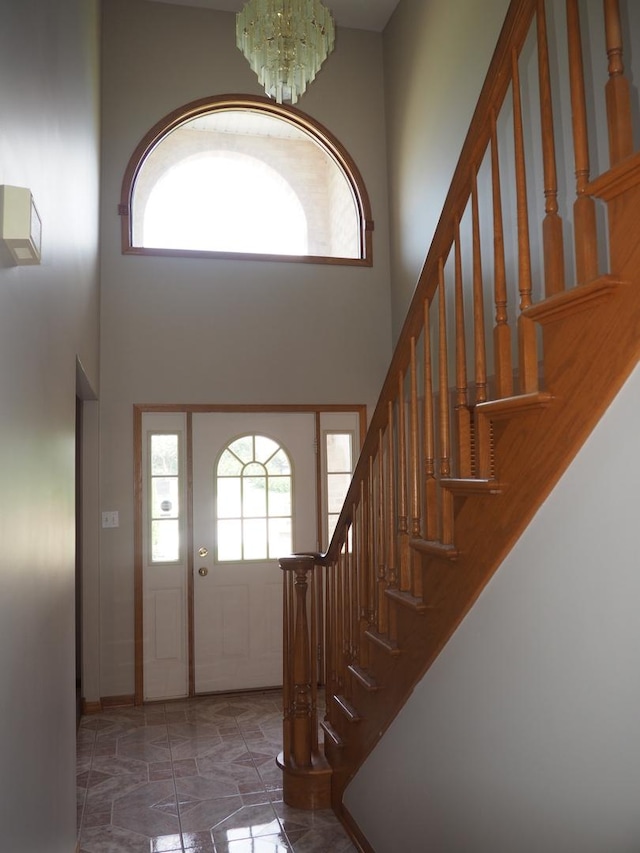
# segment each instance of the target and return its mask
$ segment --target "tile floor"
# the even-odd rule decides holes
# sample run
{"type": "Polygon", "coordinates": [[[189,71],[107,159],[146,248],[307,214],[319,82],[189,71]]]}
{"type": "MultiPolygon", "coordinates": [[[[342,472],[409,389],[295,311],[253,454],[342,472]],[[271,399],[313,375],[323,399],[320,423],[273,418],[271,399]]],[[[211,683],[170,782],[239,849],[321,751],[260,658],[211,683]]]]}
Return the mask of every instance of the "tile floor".
{"type": "Polygon", "coordinates": [[[78,828],[81,853],[274,853],[280,851],[303,853],[349,853],[357,851],[331,810],[310,812],[293,809],[283,803],[281,773],[274,760],[281,748],[282,725],[281,700],[278,692],[217,696],[116,710],[82,718],[78,734],[78,828]]]}

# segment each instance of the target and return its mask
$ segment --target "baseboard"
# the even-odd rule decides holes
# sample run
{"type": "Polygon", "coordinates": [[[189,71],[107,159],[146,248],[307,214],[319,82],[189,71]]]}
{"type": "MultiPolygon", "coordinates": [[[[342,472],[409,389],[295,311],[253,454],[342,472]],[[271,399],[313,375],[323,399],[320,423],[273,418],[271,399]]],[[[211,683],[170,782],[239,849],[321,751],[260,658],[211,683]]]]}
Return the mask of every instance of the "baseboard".
{"type": "Polygon", "coordinates": [[[343,804],[341,806],[341,813],[337,815],[342,824],[349,835],[354,844],[361,853],[375,853],[374,849],[370,844],[360,829],[357,823],[343,804]]]}
{"type": "Polygon", "coordinates": [[[103,697],[96,701],[83,700],[82,705],[82,714],[87,715],[96,714],[108,709],[131,707],[135,705],[134,694],[129,695],[111,696],[103,697]]]}

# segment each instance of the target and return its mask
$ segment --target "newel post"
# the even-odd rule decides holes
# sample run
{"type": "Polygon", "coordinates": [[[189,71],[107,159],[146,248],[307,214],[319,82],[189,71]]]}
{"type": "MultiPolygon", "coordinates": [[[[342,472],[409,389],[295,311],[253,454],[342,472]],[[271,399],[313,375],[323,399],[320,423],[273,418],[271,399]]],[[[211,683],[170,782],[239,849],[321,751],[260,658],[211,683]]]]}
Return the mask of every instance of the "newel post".
{"type": "Polygon", "coordinates": [[[317,612],[313,580],[316,561],[313,555],[293,555],[279,560],[283,575],[283,750],[276,760],[283,772],[283,799],[288,805],[303,809],[318,809],[329,808],[331,803],[331,768],[318,748],[317,689],[318,680],[317,663],[317,612]]]}

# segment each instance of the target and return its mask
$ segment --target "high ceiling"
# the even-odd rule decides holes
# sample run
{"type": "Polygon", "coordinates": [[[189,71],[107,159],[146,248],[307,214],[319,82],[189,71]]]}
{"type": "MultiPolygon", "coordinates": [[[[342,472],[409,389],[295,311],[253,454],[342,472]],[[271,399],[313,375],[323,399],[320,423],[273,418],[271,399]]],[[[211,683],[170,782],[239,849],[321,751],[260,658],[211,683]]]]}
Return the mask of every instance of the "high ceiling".
{"type": "MultiPolygon", "coordinates": [[[[333,12],[336,23],[344,27],[382,31],[395,8],[400,0],[324,0],[325,5],[333,12]]],[[[177,5],[196,6],[226,11],[238,12],[247,0],[155,0],[155,2],[162,2],[173,3],[177,5]]]]}

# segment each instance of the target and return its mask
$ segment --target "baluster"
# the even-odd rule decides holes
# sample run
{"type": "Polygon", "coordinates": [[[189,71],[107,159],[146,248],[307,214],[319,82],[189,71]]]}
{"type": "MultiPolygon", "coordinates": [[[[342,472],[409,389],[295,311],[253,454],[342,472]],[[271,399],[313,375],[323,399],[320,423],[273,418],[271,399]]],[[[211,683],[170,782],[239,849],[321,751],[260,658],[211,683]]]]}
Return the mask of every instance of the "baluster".
{"type": "Polygon", "coordinates": [[[547,297],[565,290],[564,269],[564,255],[562,221],[558,213],[557,188],[557,176],[548,47],[547,30],[544,0],[537,0],[537,15],[538,69],[539,73],[541,128],[545,203],[545,217],[543,223],[543,244],[545,279],[545,294],[547,297]]]}
{"type": "Polygon", "coordinates": [[[290,763],[292,755],[293,705],[292,683],[293,679],[293,653],[294,645],[293,630],[294,610],[293,591],[294,587],[292,571],[283,571],[283,647],[284,651],[283,658],[283,754],[285,763],[290,763]]]}
{"type": "Polygon", "coordinates": [[[474,310],[474,339],[476,386],[476,403],[487,401],[487,381],[484,303],[480,235],[477,182],[477,174],[474,169],[472,180],[472,226],[473,258],[473,288],[474,310]]]}
{"type": "Polygon", "coordinates": [[[513,376],[511,346],[511,332],[508,322],[503,218],[496,114],[494,109],[491,115],[491,156],[494,244],[494,270],[495,282],[494,287],[495,307],[494,352],[497,398],[504,398],[513,395],[513,376]]]}
{"type": "Polygon", "coordinates": [[[576,186],[576,200],[573,207],[574,213],[574,234],[577,284],[584,284],[595,279],[598,274],[597,233],[595,205],[594,199],[588,194],[587,187],[590,176],[590,167],[588,141],[582,46],[578,5],[578,0],[566,0],[569,65],[576,186]]]}
{"type": "MultiPolygon", "coordinates": [[[[410,460],[409,467],[411,483],[411,524],[409,534],[412,538],[420,538],[421,532],[420,484],[419,477],[420,469],[419,446],[418,388],[416,354],[416,340],[413,336],[411,340],[410,363],[410,460]]],[[[421,565],[414,565],[412,554],[409,555],[410,575],[410,587],[413,595],[419,598],[422,596],[422,576],[421,565]]]]}
{"type": "MultiPolygon", "coordinates": [[[[439,398],[440,477],[445,478],[450,477],[450,427],[447,338],[446,325],[446,298],[444,274],[444,263],[441,257],[439,263],[439,398]]],[[[453,496],[449,490],[444,489],[441,493],[442,511],[442,522],[441,541],[445,544],[453,544],[453,496]]]]}
{"type": "Polygon", "coordinates": [[[395,493],[394,434],[394,426],[393,403],[389,400],[388,407],[387,450],[387,464],[386,481],[385,502],[387,518],[387,562],[389,586],[397,589],[398,583],[396,560],[396,531],[395,518],[396,514],[395,493]]]}
{"type": "Polygon", "coordinates": [[[386,562],[387,558],[386,546],[386,537],[387,521],[385,513],[386,488],[384,464],[384,449],[383,430],[379,429],[378,473],[377,532],[377,563],[378,569],[375,590],[375,619],[378,633],[385,633],[388,628],[388,603],[384,592],[389,584],[386,562]]]}
{"type": "Polygon", "coordinates": [[[351,572],[350,609],[351,626],[350,639],[350,654],[351,662],[355,662],[358,658],[359,602],[358,590],[359,568],[359,563],[361,558],[360,535],[361,537],[360,511],[361,507],[358,505],[353,507],[351,572]]]}
{"type": "Polygon", "coordinates": [[[633,145],[630,102],[629,83],[624,73],[621,23],[618,0],[604,0],[605,27],[609,78],[605,88],[608,119],[610,163],[612,167],[633,153],[633,145]]]}
{"type": "Polygon", "coordinates": [[[472,469],[471,436],[471,420],[468,402],[468,390],[466,356],[466,338],[464,308],[464,302],[459,219],[456,217],[454,227],[454,244],[455,312],[456,334],[456,386],[455,413],[457,432],[458,472],[460,477],[470,477],[472,469]]]}
{"type": "Polygon", "coordinates": [[[512,69],[515,169],[517,210],[518,259],[520,306],[520,314],[518,318],[519,368],[521,393],[532,393],[538,391],[538,373],[536,335],[533,322],[522,315],[523,311],[532,305],[532,287],[530,246],[526,176],[520,83],[517,52],[512,50],[512,69]]]}
{"type": "Polygon", "coordinates": [[[397,553],[400,565],[400,589],[406,591],[410,589],[411,585],[409,574],[408,512],[407,461],[406,416],[405,409],[406,405],[404,393],[404,377],[401,371],[398,376],[398,549],[397,553]]]}
{"type": "Polygon", "coordinates": [[[438,515],[437,482],[435,476],[435,449],[434,410],[430,318],[430,301],[425,299],[424,306],[424,422],[423,439],[424,443],[425,499],[425,533],[427,541],[435,541],[438,537],[438,515]]]}
{"type": "Polygon", "coordinates": [[[359,579],[360,623],[359,634],[359,659],[363,666],[367,667],[369,662],[369,645],[364,638],[364,633],[372,622],[369,591],[372,571],[375,561],[372,539],[372,509],[374,484],[372,473],[373,459],[369,456],[369,477],[361,482],[362,528],[362,547],[361,556],[362,564],[359,579]]]}

